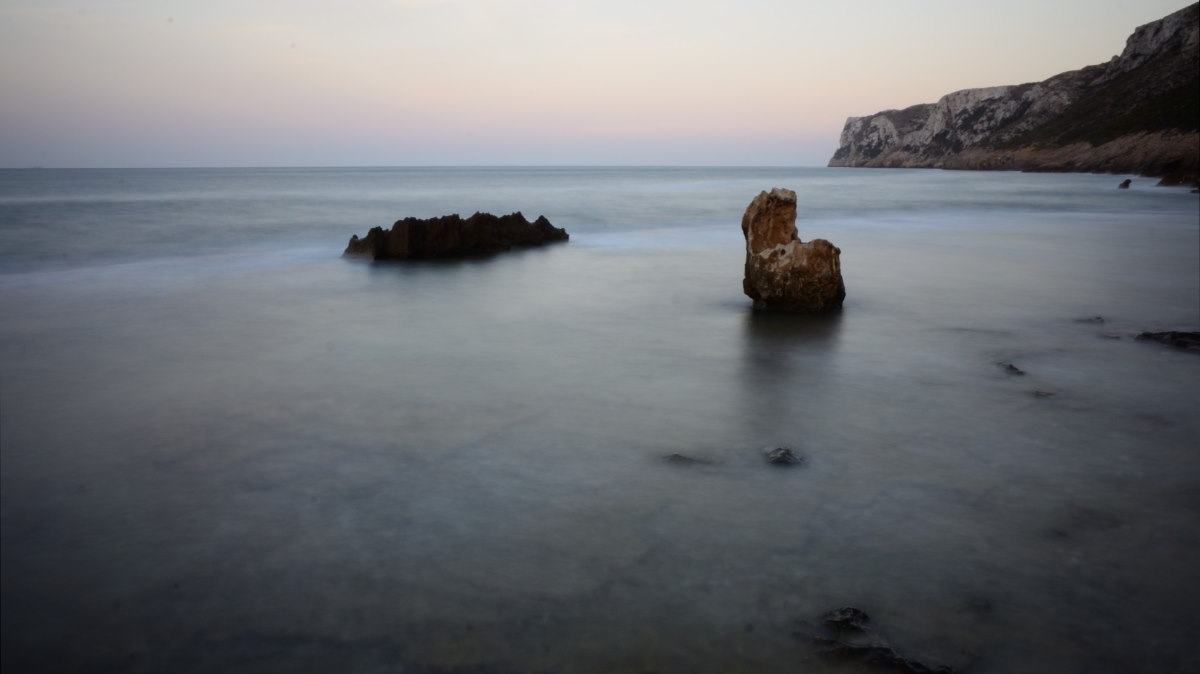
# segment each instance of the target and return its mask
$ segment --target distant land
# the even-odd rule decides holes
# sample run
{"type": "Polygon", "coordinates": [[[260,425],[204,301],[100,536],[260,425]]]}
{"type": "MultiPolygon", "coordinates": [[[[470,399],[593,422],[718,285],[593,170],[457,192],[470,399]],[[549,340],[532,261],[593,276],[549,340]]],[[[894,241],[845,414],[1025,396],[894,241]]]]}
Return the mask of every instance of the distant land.
{"type": "Polygon", "coordinates": [[[1134,30],[1121,54],[1106,63],[1066,72],[1041,82],[963,90],[945,95],[937,102],[848,119],[829,166],[1129,173],[1164,177],[1164,183],[1196,183],[1200,165],[1200,9],[1199,2],[1134,30]]]}

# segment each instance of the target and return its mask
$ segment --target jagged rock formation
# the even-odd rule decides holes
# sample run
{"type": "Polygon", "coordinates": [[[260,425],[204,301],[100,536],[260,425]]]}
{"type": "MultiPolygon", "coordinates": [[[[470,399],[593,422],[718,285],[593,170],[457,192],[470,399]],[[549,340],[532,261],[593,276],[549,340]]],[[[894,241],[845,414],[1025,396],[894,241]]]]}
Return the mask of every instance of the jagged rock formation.
{"type": "Polygon", "coordinates": [[[817,239],[804,243],[798,237],[795,225],[797,201],[796,192],[776,187],[769,192],[761,192],[749,205],[743,217],[742,228],[746,243],[745,273],[743,287],[745,294],[752,298],[756,309],[802,312],[820,312],[840,309],[846,294],[840,268],[840,249],[824,239],[817,239]]]}
{"type": "Polygon", "coordinates": [[[1169,331],[1167,332],[1143,332],[1137,335],[1137,340],[1145,340],[1154,341],[1188,351],[1200,354],[1200,331],[1169,331]]]}
{"type": "Polygon", "coordinates": [[[409,217],[395,222],[390,230],[374,226],[363,239],[353,234],[343,255],[370,255],[374,260],[437,258],[488,254],[507,250],[514,246],[532,246],[555,241],[565,241],[570,238],[565,229],[555,227],[542,215],[532,224],[519,212],[503,216],[477,212],[465,220],[457,214],[427,219],[409,217]]]}
{"type": "Polygon", "coordinates": [[[1191,183],[1200,171],[1200,50],[1200,4],[1194,4],[1160,20],[1137,28],[1121,53],[1107,63],[1066,72],[1042,82],[964,90],[945,95],[938,102],[848,119],[830,166],[1114,172],[1153,175],[1184,174],[1191,183]]]}

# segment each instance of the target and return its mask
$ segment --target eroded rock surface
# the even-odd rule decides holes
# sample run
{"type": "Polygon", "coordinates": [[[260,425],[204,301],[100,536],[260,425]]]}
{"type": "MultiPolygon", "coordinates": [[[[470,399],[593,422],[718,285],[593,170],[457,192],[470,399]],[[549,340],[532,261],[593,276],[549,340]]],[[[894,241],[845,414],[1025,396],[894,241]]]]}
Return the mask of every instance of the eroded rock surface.
{"type": "Polygon", "coordinates": [[[556,228],[542,215],[531,223],[519,212],[503,216],[477,212],[469,218],[463,219],[457,214],[427,219],[411,217],[396,221],[389,231],[379,227],[372,228],[363,239],[353,235],[343,255],[368,255],[377,260],[439,258],[488,254],[508,250],[514,246],[532,246],[557,241],[566,241],[570,238],[564,228],[556,228]]]}
{"type": "Polygon", "coordinates": [[[794,191],[776,188],[768,192],[761,192],[749,205],[741,222],[746,244],[746,257],[743,287],[745,294],[754,300],[755,309],[814,313],[840,309],[846,294],[840,268],[840,249],[825,239],[814,239],[806,243],[800,240],[795,226],[797,199],[794,191]]]}
{"type": "Polygon", "coordinates": [[[1200,166],[1197,84],[1200,71],[1196,68],[1200,29],[1198,4],[1193,4],[1162,19],[1140,27],[1130,36],[1122,53],[1106,63],[1065,72],[1040,82],[962,90],[943,96],[939,101],[848,119],[830,166],[1109,172],[1175,176],[1179,183],[1195,184],[1200,166]]]}

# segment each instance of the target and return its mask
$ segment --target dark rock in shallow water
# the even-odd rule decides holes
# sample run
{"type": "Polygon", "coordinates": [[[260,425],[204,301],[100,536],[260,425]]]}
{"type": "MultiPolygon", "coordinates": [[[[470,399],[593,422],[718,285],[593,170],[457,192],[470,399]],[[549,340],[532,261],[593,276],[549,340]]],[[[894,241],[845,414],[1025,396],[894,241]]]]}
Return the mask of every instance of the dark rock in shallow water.
{"type": "MultiPolygon", "coordinates": [[[[1200,185],[1200,175],[1193,173],[1169,173],[1161,178],[1156,186],[1191,186],[1195,187],[1200,185]]],[[[1194,193],[1198,191],[1196,188],[1190,191],[1194,193]]]]}
{"type": "Polygon", "coordinates": [[[343,255],[370,255],[374,260],[442,258],[488,254],[509,250],[512,246],[533,246],[556,241],[566,241],[570,238],[564,228],[555,228],[543,215],[531,224],[520,212],[498,217],[488,213],[476,213],[465,220],[457,214],[427,219],[410,217],[395,222],[389,231],[379,227],[372,228],[363,239],[353,235],[343,255]]]}
{"type": "Polygon", "coordinates": [[[1131,179],[1126,179],[1118,185],[1118,188],[1124,189],[1128,189],[1132,183],[1131,179]]]}
{"type": "Polygon", "coordinates": [[[712,463],[702,459],[698,459],[678,453],[673,453],[666,458],[667,462],[670,463],[680,465],[687,465],[707,464],[712,463]]]}
{"type": "Polygon", "coordinates": [[[788,448],[779,447],[767,451],[766,456],[769,463],[776,465],[797,465],[802,463],[803,459],[788,448]]]}
{"type": "Polygon", "coordinates": [[[861,631],[866,629],[866,626],[870,619],[868,614],[861,610],[853,607],[845,607],[830,612],[824,615],[823,619],[825,623],[839,630],[848,630],[861,631]]]}
{"type": "Polygon", "coordinates": [[[827,630],[838,631],[838,638],[801,632],[793,633],[797,638],[810,637],[820,648],[820,652],[827,656],[856,661],[881,670],[911,674],[951,674],[955,671],[952,667],[941,665],[931,665],[900,653],[882,636],[867,626],[870,619],[867,613],[857,608],[847,607],[829,612],[822,617],[827,630]],[[851,636],[842,636],[846,632],[851,632],[851,636]]]}
{"type": "Polygon", "coordinates": [[[1014,376],[1025,375],[1025,372],[1013,364],[1008,362],[999,362],[998,365],[1007,373],[1014,376]]]}
{"type": "Polygon", "coordinates": [[[1142,332],[1137,337],[1138,340],[1154,341],[1188,351],[1200,353],[1200,332],[1192,331],[1168,331],[1166,332],[1142,332]]]}
{"type": "Polygon", "coordinates": [[[954,670],[948,666],[928,665],[918,660],[903,656],[890,646],[877,644],[855,644],[822,637],[814,637],[815,641],[824,646],[822,653],[827,655],[842,656],[860,661],[867,664],[886,668],[892,671],[904,674],[953,674],[954,670]]]}

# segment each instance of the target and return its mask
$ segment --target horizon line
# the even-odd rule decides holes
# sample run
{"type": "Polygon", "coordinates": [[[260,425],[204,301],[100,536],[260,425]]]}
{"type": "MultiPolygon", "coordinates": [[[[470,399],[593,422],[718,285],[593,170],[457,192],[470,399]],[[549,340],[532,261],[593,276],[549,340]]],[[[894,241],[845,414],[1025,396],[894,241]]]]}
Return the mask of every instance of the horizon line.
{"type": "Polygon", "coordinates": [[[281,164],[247,165],[137,165],[115,166],[50,166],[42,165],[20,166],[2,166],[0,170],[9,171],[54,170],[170,170],[293,169],[297,170],[310,169],[591,169],[596,168],[637,169],[742,168],[758,169],[771,168],[787,169],[798,168],[830,168],[821,164],[635,164],[597,163],[593,164],[369,164],[287,165],[281,164]]]}

